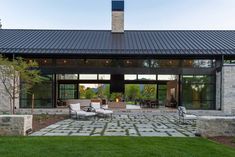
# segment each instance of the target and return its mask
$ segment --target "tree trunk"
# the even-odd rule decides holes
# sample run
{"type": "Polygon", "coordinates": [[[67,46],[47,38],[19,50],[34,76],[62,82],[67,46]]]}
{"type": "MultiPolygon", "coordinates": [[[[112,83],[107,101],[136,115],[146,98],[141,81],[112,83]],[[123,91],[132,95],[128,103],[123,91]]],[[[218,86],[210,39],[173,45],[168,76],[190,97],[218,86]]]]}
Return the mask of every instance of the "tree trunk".
{"type": "Polygon", "coordinates": [[[35,97],[34,99],[34,94],[32,94],[32,104],[31,113],[33,116],[34,108],[34,101],[35,97]]]}
{"type": "Polygon", "coordinates": [[[12,102],[12,98],[10,98],[10,114],[13,114],[13,112],[12,105],[13,107],[12,102]]]}

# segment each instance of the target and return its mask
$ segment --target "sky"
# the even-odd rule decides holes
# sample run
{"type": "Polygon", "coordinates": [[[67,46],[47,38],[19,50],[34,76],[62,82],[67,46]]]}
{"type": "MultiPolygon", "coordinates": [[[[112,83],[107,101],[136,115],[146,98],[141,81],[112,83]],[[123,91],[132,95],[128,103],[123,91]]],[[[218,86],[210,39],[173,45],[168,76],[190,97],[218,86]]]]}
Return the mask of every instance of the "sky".
{"type": "MultiPolygon", "coordinates": [[[[235,0],[125,0],[125,29],[128,30],[235,30],[235,0]]],[[[8,29],[69,29],[102,30],[111,29],[111,0],[0,0],[0,18],[2,22],[3,28],[8,29]]]]}

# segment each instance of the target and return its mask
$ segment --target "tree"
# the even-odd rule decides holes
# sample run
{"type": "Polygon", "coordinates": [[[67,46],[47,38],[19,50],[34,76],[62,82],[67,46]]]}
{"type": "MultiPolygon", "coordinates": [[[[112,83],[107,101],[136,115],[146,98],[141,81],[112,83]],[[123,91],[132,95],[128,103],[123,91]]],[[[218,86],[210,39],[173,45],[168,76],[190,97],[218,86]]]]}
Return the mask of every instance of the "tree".
{"type": "Polygon", "coordinates": [[[145,84],[144,87],[143,93],[142,93],[145,99],[149,100],[150,99],[155,99],[156,97],[156,86],[154,85],[149,84],[145,84]]]}
{"type": "Polygon", "coordinates": [[[38,69],[38,65],[36,61],[31,60],[28,62],[22,58],[19,57],[11,60],[7,58],[0,55],[0,82],[3,84],[4,88],[10,99],[10,111],[13,115],[15,112],[15,101],[18,97],[19,99],[20,92],[27,91],[25,92],[29,92],[32,87],[32,86],[41,81],[40,72],[38,69]],[[24,86],[21,86],[21,83],[24,83],[24,86]]]}
{"type": "Polygon", "coordinates": [[[126,86],[125,92],[126,98],[130,101],[132,101],[140,97],[140,89],[139,85],[131,84],[127,85],[126,86]]]}
{"type": "Polygon", "coordinates": [[[109,99],[110,97],[110,86],[107,84],[103,84],[99,85],[99,86],[97,90],[98,90],[97,93],[98,94],[98,98],[105,99],[109,99]]]}
{"type": "Polygon", "coordinates": [[[85,98],[85,94],[87,92],[84,90],[86,90],[84,85],[79,85],[79,97],[81,98],[85,98]]]}
{"type": "Polygon", "coordinates": [[[85,98],[87,99],[91,99],[95,96],[95,92],[91,89],[93,88],[87,88],[85,92],[85,98]]]}

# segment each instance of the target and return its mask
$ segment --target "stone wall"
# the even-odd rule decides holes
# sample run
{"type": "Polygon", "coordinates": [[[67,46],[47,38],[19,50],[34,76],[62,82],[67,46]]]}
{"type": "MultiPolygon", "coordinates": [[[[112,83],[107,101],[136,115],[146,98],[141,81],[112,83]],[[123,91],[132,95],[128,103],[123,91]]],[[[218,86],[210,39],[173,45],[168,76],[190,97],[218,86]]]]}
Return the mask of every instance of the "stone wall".
{"type": "Polygon", "coordinates": [[[30,131],[32,131],[32,115],[0,115],[0,135],[6,135],[15,136],[28,135],[26,134],[30,131]]]}
{"type": "Polygon", "coordinates": [[[0,103],[0,114],[3,112],[9,112],[10,110],[10,104],[9,106],[10,102],[10,98],[8,94],[6,92],[4,87],[2,83],[0,81],[0,100],[1,98],[0,103]]]}
{"type": "Polygon", "coordinates": [[[223,136],[235,136],[235,117],[230,117],[222,116],[218,117],[214,116],[201,116],[203,117],[199,117],[197,121],[197,133],[204,137],[208,137],[223,136]]]}
{"type": "Polygon", "coordinates": [[[112,14],[112,32],[116,33],[114,32],[120,33],[124,32],[124,12],[118,11],[113,11],[112,14]]]}
{"type": "Polygon", "coordinates": [[[235,114],[234,112],[235,110],[235,65],[225,65],[223,68],[223,84],[222,95],[222,110],[226,113],[231,114],[235,114]]]}
{"type": "MultiPolygon", "coordinates": [[[[42,114],[57,115],[68,115],[69,113],[69,109],[67,108],[53,108],[51,109],[34,109],[33,114],[42,114]]],[[[33,110],[29,109],[17,109],[16,112],[22,114],[30,114],[32,113],[31,111],[33,110]]]]}
{"type": "MultiPolygon", "coordinates": [[[[5,113],[10,113],[11,109],[10,111],[10,97],[8,93],[6,91],[4,86],[2,82],[0,82],[0,114],[5,113]]],[[[18,95],[16,95],[17,99],[16,97],[15,102],[16,108],[19,108],[19,99],[18,95]]]]}

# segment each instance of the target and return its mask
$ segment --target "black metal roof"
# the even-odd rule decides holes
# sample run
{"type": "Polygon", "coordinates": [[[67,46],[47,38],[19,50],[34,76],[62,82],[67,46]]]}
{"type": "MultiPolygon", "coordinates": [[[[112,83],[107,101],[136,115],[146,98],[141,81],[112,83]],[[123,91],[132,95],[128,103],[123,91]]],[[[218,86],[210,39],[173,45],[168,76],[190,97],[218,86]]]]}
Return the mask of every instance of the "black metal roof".
{"type": "Polygon", "coordinates": [[[98,55],[111,55],[115,54],[132,55],[206,55],[235,55],[235,31],[182,31],[184,30],[174,31],[126,31],[122,34],[114,34],[109,30],[28,30],[6,29],[0,29],[0,53],[9,54],[13,53],[18,54],[26,54],[30,53],[37,54],[61,54],[98,55]]]}

